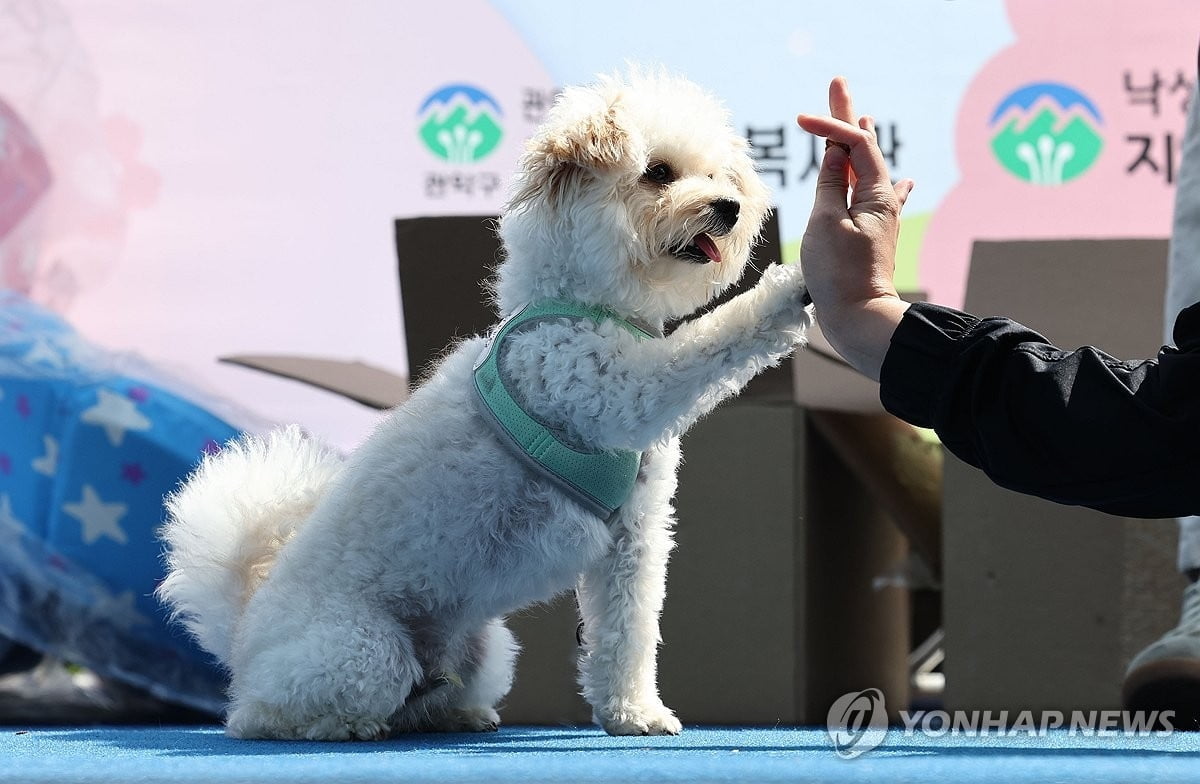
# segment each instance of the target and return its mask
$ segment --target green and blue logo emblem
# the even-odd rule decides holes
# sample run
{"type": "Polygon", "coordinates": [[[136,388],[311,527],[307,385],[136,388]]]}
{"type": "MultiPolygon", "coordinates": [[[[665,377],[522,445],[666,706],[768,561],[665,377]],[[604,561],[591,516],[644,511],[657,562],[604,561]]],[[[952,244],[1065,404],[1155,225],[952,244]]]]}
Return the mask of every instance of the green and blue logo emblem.
{"type": "Polygon", "coordinates": [[[1016,177],[1036,185],[1057,186],[1083,175],[1097,160],[1103,147],[1103,139],[1100,129],[1103,123],[1100,113],[1092,101],[1073,87],[1055,82],[1037,82],[1020,87],[1003,99],[994,112],[988,124],[996,131],[991,141],[991,149],[1001,165],[1016,177]]]}
{"type": "Polygon", "coordinates": [[[469,164],[482,160],[495,150],[503,136],[501,121],[503,113],[499,105],[488,93],[477,87],[465,84],[450,84],[437,89],[423,103],[418,112],[420,120],[419,135],[426,148],[440,158],[453,164],[469,164]]]}

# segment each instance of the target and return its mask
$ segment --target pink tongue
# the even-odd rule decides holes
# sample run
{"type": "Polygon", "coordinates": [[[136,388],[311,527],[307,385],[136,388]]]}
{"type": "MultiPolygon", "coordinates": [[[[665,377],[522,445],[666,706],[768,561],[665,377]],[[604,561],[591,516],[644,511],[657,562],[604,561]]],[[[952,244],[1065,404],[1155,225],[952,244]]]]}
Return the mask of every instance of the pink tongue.
{"type": "Polygon", "coordinates": [[[713,262],[718,263],[722,260],[721,253],[711,238],[706,234],[699,234],[694,238],[693,243],[698,248],[713,262]]]}

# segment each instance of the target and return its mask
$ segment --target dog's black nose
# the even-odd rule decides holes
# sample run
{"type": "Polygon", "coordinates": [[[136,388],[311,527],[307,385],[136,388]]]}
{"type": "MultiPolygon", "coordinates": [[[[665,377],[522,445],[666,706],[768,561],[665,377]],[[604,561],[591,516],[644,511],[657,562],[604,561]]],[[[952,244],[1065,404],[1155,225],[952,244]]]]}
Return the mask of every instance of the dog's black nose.
{"type": "Polygon", "coordinates": [[[710,206],[725,230],[731,229],[736,224],[740,209],[740,205],[736,200],[722,198],[713,201],[710,206]]]}

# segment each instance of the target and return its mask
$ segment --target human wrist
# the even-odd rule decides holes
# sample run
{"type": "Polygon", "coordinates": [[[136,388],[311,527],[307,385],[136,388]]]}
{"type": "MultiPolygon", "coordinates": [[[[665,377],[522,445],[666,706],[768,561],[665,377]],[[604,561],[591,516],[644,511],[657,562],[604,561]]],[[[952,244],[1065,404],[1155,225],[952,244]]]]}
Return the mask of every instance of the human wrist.
{"type": "Polygon", "coordinates": [[[853,367],[873,380],[879,381],[881,368],[893,334],[911,304],[892,294],[887,294],[823,311],[818,303],[816,318],[826,338],[838,353],[853,367]]]}

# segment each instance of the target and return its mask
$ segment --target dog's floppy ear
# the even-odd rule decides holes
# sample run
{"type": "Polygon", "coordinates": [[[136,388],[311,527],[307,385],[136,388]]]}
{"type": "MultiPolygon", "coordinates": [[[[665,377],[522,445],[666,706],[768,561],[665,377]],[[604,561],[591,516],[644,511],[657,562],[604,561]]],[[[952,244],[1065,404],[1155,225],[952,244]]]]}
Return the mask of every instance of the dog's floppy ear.
{"type": "Polygon", "coordinates": [[[568,88],[552,110],[549,119],[529,141],[522,162],[522,183],[513,198],[513,204],[527,201],[540,194],[555,204],[569,184],[587,173],[602,174],[619,168],[631,153],[631,135],[622,122],[622,110],[618,97],[607,98],[594,90],[568,88]]]}
{"type": "Polygon", "coordinates": [[[604,171],[620,165],[627,153],[629,137],[620,120],[621,108],[618,101],[592,100],[583,112],[573,112],[574,116],[558,117],[559,122],[549,124],[535,141],[537,149],[554,165],[571,164],[595,171],[604,171]]]}

